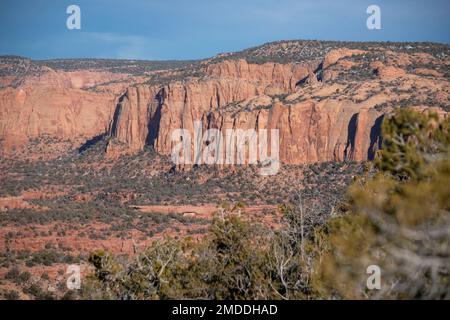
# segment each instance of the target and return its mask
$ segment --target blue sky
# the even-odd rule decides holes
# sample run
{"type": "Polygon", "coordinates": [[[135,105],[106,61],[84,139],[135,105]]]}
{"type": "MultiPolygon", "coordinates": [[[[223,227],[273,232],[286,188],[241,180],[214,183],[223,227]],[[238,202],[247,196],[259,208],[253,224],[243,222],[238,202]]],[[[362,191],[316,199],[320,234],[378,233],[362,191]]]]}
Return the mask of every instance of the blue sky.
{"type": "Polygon", "coordinates": [[[209,57],[221,52],[235,51],[272,41],[290,39],[346,40],[361,41],[430,41],[450,43],[450,0],[245,0],[69,0],[0,0],[0,54],[12,54],[30,57],[36,59],[93,57],[99,58],[154,59],[160,60],[173,59],[193,59],[209,57]],[[367,30],[366,25],[366,9],[372,3],[381,7],[382,30],[367,30]],[[66,9],[71,3],[81,7],[81,30],[67,30],[66,25],[66,9]]]}

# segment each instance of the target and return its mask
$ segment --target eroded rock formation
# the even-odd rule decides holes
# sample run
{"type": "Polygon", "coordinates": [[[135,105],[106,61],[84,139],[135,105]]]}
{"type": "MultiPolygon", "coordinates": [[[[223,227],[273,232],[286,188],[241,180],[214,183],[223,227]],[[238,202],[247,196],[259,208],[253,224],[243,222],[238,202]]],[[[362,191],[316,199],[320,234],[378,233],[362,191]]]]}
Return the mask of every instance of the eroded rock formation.
{"type": "MultiPolygon", "coordinates": [[[[181,71],[158,71],[137,76],[96,70],[72,71],[56,71],[48,67],[40,67],[38,75],[26,76],[19,81],[9,75],[2,78],[4,88],[0,88],[0,139],[3,151],[37,137],[48,136],[71,141],[79,145],[94,137],[103,135],[109,139],[105,155],[113,158],[125,154],[135,154],[147,145],[164,155],[170,154],[175,141],[170,140],[174,129],[187,129],[193,136],[195,121],[201,121],[203,129],[216,128],[223,132],[227,129],[278,129],[280,140],[280,158],[284,163],[297,164],[327,161],[360,160],[372,158],[380,140],[380,125],[384,114],[403,104],[414,107],[429,108],[423,101],[433,95],[440,107],[448,105],[449,83],[444,72],[424,72],[425,68],[411,68],[417,64],[437,64],[446,66],[450,64],[448,57],[438,58],[428,53],[400,53],[380,48],[352,49],[342,47],[326,51],[321,57],[316,54],[298,61],[252,63],[243,58],[227,55],[205,61],[181,71]]],[[[290,43],[280,48],[285,51],[289,49],[290,43]]],[[[304,47],[298,47],[299,54],[304,54],[304,47]]]]}

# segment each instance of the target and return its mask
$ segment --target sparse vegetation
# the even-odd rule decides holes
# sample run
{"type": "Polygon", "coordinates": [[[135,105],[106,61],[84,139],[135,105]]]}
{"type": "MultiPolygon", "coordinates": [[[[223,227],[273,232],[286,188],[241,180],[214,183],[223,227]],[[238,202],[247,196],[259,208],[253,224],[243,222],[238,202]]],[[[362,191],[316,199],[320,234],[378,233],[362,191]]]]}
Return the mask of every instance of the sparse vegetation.
{"type": "Polygon", "coordinates": [[[187,240],[156,243],[131,262],[122,262],[103,250],[95,252],[88,258],[95,268],[95,277],[84,289],[85,298],[134,299],[202,298],[211,299],[287,299],[310,298],[433,298],[448,299],[449,252],[450,238],[448,232],[450,209],[448,185],[450,181],[449,133],[448,120],[440,120],[433,115],[419,114],[411,110],[401,110],[383,124],[383,132],[387,138],[374,168],[370,168],[349,188],[348,199],[333,207],[338,210],[331,219],[317,224],[311,224],[303,203],[302,193],[298,192],[293,204],[281,207],[285,223],[281,229],[275,231],[249,224],[240,217],[241,206],[224,206],[218,213],[205,238],[198,242],[187,240]],[[383,290],[369,291],[366,286],[366,267],[370,264],[379,265],[383,271],[383,290]],[[410,158],[421,158],[418,165],[411,166],[410,158]],[[416,147],[403,148],[410,143],[416,147]],[[396,162],[392,167],[383,164],[396,162]],[[398,167],[410,169],[398,171],[398,167]],[[404,139],[389,139],[400,136],[404,139]]]}

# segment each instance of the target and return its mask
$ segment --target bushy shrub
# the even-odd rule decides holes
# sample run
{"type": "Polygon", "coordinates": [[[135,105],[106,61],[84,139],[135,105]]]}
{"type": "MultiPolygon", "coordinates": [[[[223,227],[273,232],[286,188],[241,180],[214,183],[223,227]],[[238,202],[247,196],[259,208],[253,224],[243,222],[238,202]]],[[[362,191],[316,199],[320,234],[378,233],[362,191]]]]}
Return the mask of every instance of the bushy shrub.
{"type": "Polygon", "coordinates": [[[218,211],[205,237],[200,242],[188,238],[180,241],[168,240],[154,243],[134,260],[124,261],[102,250],[92,253],[88,261],[95,267],[95,273],[89,282],[85,283],[84,292],[86,298],[129,299],[287,299],[311,297],[313,292],[309,287],[309,268],[317,249],[305,238],[304,242],[299,240],[301,236],[298,231],[302,222],[292,217],[296,214],[290,209],[284,208],[286,228],[275,232],[261,225],[252,223],[242,218],[243,205],[239,203],[233,206],[225,204],[218,211]]]}
{"type": "Polygon", "coordinates": [[[450,117],[440,120],[437,114],[427,112],[423,114],[408,108],[404,109],[399,109],[394,116],[383,121],[382,128],[383,146],[375,163],[378,169],[400,179],[417,178],[423,178],[429,174],[429,170],[434,168],[430,164],[447,156],[447,150],[450,143],[450,117]]]}
{"type": "Polygon", "coordinates": [[[383,134],[386,139],[377,164],[381,170],[373,177],[362,178],[349,189],[349,211],[347,215],[333,220],[326,227],[326,235],[330,250],[321,258],[320,269],[315,275],[314,283],[321,295],[331,298],[363,298],[450,299],[450,271],[450,235],[449,231],[450,219],[450,168],[448,119],[439,120],[435,115],[419,114],[411,110],[401,110],[383,124],[383,134]],[[381,271],[381,287],[377,290],[369,290],[366,284],[367,277],[366,270],[369,265],[377,265],[381,271]]]}

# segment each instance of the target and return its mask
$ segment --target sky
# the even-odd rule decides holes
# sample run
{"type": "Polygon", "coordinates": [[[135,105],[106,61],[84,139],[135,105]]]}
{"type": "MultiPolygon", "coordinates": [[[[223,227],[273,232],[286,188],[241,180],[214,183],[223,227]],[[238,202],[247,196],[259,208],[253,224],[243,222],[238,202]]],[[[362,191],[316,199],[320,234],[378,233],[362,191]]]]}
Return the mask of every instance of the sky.
{"type": "Polygon", "coordinates": [[[175,59],[179,60],[207,58],[223,52],[233,52],[272,41],[298,39],[365,41],[428,41],[450,43],[450,0],[265,0],[63,0],[0,0],[0,55],[7,54],[19,55],[37,59],[72,58],[106,58],[164,60],[175,59]],[[369,16],[366,12],[368,5],[377,4],[381,10],[381,30],[369,30],[365,24],[369,16]],[[65,24],[69,15],[65,12],[69,5],[79,5],[81,12],[81,30],[69,30],[65,24]]]}

